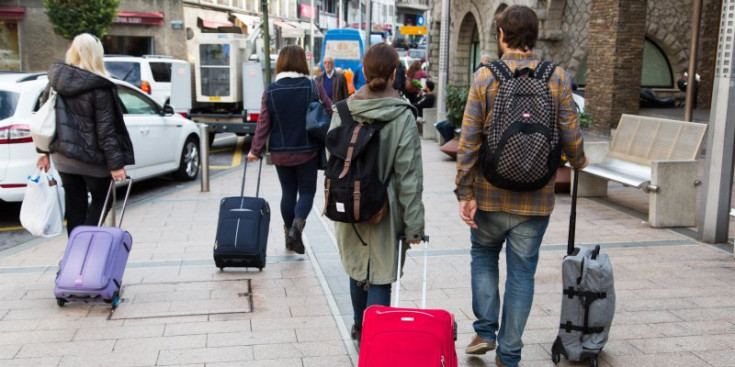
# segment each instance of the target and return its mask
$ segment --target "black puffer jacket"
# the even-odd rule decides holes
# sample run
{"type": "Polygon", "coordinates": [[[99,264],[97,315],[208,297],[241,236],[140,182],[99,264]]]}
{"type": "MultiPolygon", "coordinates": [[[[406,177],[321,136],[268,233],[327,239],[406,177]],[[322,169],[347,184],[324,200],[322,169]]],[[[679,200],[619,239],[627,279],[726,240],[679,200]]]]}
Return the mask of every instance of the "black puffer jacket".
{"type": "Polygon", "coordinates": [[[49,147],[52,152],[90,164],[104,166],[111,170],[116,170],[135,163],[132,143],[124,123],[122,109],[115,84],[106,78],[82,69],[63,63],[54,63],[48,74],[50,85],[57,93],[56,116],[56,137],[49,147]]]}

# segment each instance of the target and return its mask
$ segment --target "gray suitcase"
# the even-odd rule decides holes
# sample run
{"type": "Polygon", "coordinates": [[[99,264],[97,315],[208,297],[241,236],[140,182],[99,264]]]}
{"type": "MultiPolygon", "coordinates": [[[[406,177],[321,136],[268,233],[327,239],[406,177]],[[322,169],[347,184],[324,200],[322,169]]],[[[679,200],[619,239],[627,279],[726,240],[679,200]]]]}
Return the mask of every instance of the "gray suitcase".
{"type": "Polygon", "coordinates": [[[557,338],[552,346],[552,362],[559,363],[562,354],[567,360],[577,362],[587,359],[591,367],[598,366],[598,356],[607,341],[615,310],[615,296],[613,270],[609,257],[600,251],[600,246],[596,245],[594,249],[574,245],[578,175],[575,171],[572,193],[572,205],[567,255],[562,262],[563,294],[561,307],[560,328],[557,338]]]}

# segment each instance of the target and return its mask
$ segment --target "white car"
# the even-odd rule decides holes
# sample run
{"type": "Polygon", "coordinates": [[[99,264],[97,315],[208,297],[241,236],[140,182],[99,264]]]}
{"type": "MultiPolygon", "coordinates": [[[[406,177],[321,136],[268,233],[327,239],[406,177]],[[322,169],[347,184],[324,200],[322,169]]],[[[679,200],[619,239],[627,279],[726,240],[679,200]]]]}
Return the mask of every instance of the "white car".
{"type": "Polygon", "coordinates": [[[159,105],[165,105],[169,103],[171,92],[171,72],[173,63],[190,65],[185,61],[172,58],[168,56],[150,55],[146,55],[142,57],[128,56],[104,55],[104,64],[109,73],[116,78],[129,83],[137,87],[151,96],[159,105]]]}
{"type": "MultiPolygon", "coordinates": [[[[112,79],[117,85],[120,98],[125,109],[124,120],[130,135],[134,150],[136,165],[126,167],[127,174],[137,180],[173,173],[176,178],[183,180],[195,180],[199,170],[199,133],[195,123],[175,113],[170,106],[162,107],[142,91],[127,83],[112,79]]],[[[40,107],[40,97],[48,82],[45,74],[6,73],[0,75],[0,201],[13,202],[22,201],[25,191],[27,177],[35,172],[37,154],[29,132],[28,122],[32,116],[40,107]]]]}

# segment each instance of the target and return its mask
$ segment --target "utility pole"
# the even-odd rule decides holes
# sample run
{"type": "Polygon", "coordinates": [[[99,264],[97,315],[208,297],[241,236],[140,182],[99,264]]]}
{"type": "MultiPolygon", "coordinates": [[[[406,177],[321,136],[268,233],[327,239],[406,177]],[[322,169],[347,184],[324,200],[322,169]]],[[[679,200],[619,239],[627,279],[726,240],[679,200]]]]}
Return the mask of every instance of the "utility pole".
{"type": "Polygon", "coordinates": [[[315,27],[314,20],[316,12],[314,6],[314,0],[310,0],[310,47],[309,52],[311,53],[310,64],[312,67],[309,74],[313,73],[314,58],[314,29],[315,27]]]}
{"type": "Polygon", "coordinates": [[[265,61],[265,76],[264,83],[266,88],[270,84],[271,80],[271,73],[270,50],[269,20],[269,0],[261,0],[261,4],[263,16],[263,23],[262,27],[263,31],[263,39],[264,47],[263,53],[265,61]]]}
{"type": "Polygon", "coordinates": [[[450,14],[449,16],[450,0],[442,0],[442,6],[439,53],[439,71],[437,111],[437,121],[441,121],[445,119],[446,115],[446,107],[445,98],[447,85],[448,67],[449,34],[450,14]]]}
{"type": "Polygon", "coordinates": [[[370,34],[372,27],[372,0],[366,0],[366,17],[367,19],[365,29],[365,49],[367,50],[370,46],[370,34]]]}
{"type": "Polygon", "coordinates": [[[694,0],[693,7],[693,12],[689,60],[687,86],[686,93],[684,121],[692,122],[695,94],[695,90],[697,89],[696,72],[697,57],[698,53],[699,33],[701,20],[702,0],[694,0]]]}

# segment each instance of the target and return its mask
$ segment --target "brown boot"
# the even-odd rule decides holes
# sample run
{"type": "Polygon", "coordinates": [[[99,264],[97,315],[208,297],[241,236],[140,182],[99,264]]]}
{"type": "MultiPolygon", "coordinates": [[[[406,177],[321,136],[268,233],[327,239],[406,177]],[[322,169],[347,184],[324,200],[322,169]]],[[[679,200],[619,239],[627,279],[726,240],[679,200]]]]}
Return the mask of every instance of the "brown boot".
{"type": "Polygon", "coordinates": [[[297,218],[293,220],[293,224],[289,232],[288,236],[292,238],[292,250],[299,254],[305,254],[305,248],[302,239],[302,233],[305,226],[305,219],[297,218]]]}
{"type": "Polygon", "coordinates": [[[293,251],[293,238],[289,236],[290,230],[290,228],[284,225],[285,245],[286,249],[289,251],[293,251]]]}

